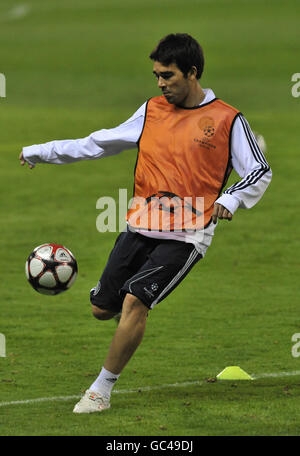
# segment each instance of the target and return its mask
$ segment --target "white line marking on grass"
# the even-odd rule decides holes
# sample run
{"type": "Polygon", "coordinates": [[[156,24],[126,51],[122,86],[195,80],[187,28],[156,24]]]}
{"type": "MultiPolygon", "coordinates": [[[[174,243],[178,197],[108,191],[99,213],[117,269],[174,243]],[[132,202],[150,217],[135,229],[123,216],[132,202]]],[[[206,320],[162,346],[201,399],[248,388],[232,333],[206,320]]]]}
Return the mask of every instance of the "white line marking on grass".
{"type": "Polygon", "coordinates": [[[18,20],[28,15],[28,14],[30,10],[30,6],[26,4],[18,4],[20,5],[16,5],[9,10],[0,17],[0,21],[18,20]]]}
{"type": "Polygon", "coordinates": [[[81,397],[80,395],[74,395],[72,396],[64,396],[48,397],[32,399],[24,400],[2,402],[0,402],[0,407],[12,405],[19,405],[28,404],[51,401],[65,401],[73,399],[77,399],[81,397]]]}
{"type": "Polygon", "coordinates": [[[188,381],[180,383],[166,384],[154,386],[148,386],[135,389],[131,390],[117,390],[111,391],[114,393],[118,394],[133,393],[149,391],[158,390],[166,388],[173,388],[189,386],[203,383],[204,382],[199,380],[195,380],[193,381],[188,381]]]}
{"type": "MultiPolygon", "coordinates": [[[[174,388],[195,385],[203,383],[203,381],[196,380],[194,381],[189,381],[180,383],[166,384],[154,386],[150,386],[142,387],[135,389],[113,390],[112,393],[115,394],[127,394],[143,392],[163,389],[166,388],[174,388]]],[[[37,403],[51,401],[49,402],[58,401],[66,401],[76,399],[80,399],[83,395],[74,395],[70,396],[60,396],[31,399],[14,401],[0,402],[0,407],[12,405],[19,405],[37,403]]]]}
{"type": "MultiPolygon", "coordinates": [[[[113,390],[112,393],[115,394],[128,394],[151,391],[164,389],[169,388],[176,388],[202,384],[206,381],[205,380],[196,380],[192,381],[188,381],[180,383],[166,384],[159,385],[155,386],[147,386],[134,389],[113,390]]],[[[68,396],[61,396],[47,397],[32,399],[12,401],[0,402],[0,407],[8,406],[13,405],[21,405],[32,404],[42,402],[66,401],[71,400],[80,399],[83,395],[72,395],[68,396]]],[[[300,370],[294,370],[296,371],[253,374],[251,374],[254,380],[257,379],[268,378],[272,377],[277,378],[300,375],[300,370]]]]}
{"type": "Polygon", "coordinates": [[[254,374],[251,375],[254,379],[258,379],[272,377],[276,378],[277,377],[282,377],[291,376],[300,375],[300,370],[294,370],[296,371],[282,372],[266,373],[256,374],[258,375],[254,374]]]}

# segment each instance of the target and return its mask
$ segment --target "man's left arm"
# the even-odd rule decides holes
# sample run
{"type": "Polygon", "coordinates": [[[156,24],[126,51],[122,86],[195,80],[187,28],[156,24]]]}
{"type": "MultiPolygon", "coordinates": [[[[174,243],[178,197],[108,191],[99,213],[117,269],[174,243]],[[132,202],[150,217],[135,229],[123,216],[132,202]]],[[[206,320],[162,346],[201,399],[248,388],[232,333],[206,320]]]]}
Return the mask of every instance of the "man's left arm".
{"type": "Polygon", "coordinates": [[[212,217],[214,223],[216,223],[218,218],[223,219],[231,220],[234,213],[238,208],[251,208],[261,199],[272,178],[272,173],[271,169],[258,145],[254,135],[246,119],[240,113],[235,120],[232,131],[231,144],[231,154],[232,166],[242,179],[226,189],[222,195],[216,200],[214,210],[212,217]]]}

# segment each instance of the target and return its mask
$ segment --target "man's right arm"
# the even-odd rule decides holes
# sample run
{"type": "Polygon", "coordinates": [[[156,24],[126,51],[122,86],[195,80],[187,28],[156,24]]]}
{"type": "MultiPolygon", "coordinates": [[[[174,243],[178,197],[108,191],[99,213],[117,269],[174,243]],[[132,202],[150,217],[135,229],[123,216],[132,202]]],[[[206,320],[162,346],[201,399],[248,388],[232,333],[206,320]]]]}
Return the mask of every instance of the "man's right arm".
{"type": "Polygon", "coordinates": [[[42,144],[24,147],[19,157],[22,166],[26,163],[32,168],[38,163],[65,164],[83,160],[92,160],[120,153],[121,151],[135,147],[142,132],[144,121],[146,103],[144,103],[127,121],[112,129],[104,129],[91,133],[88,137],[72,140],[58,140],[52,141],[42,144]]]}

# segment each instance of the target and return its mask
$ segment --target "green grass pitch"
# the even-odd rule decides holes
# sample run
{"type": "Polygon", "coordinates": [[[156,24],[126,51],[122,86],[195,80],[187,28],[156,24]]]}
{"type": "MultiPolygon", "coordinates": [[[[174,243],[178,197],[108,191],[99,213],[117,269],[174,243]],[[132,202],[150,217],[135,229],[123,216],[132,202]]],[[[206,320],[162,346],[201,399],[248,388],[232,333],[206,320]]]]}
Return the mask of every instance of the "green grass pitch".
{"type": "Polygon", "coordinates": [[[299,301],[299,174],[298,139],[300,100],[291,95],[291,76],[299,71],[299,2],[295,0],[217,0],[213,1],[67,0],[24,0],[25,9],[16,13],[16,1],[2,0],[0,7],[0,72],[6,75],[6,98],[0,98],[1,270],[0,332],[6,336],[6,357],[0,357],[0,435],[59,435],[138,436],[299,435],[299,375],[266,377],[262,374],[300,371],[300,359],[292,356],[292,335],[300,332],[299,301]],[[115,388],[123,394],[112,393],[112,409],[104,413],[80,416],[71,413],[76,399],[2,405],[6,402],[80,395],[97,376],[115,328],[115,321],[99,322],[91,316],[88,293],[98,280],[116,236],[113,232],[101,234],[96,230],[96,200],[103,195],[118,198],[118,188],[126,188],[131,196],[136,150],[127,151],[112,158],[63,166],[38,165],[34,170],[24,169],[17,162],[22,146],[57,139],[84,137],[96,129],[114,127],[125,120],[148,98],[159,94],[148,55],[161,37],[170,32],[188,32],[200,41],[205,51],[206,65],[201,86],[213,88],[217,96],[240,109],[255,130],[264,135],[268,146],[267,156],[273,171],[273,180],[261,202],[253,210],[237,212],[231,223],[220,222],[214,239],[205,259],[199,262],[184,282],[150,314],[143,343],[122,374],[115,388]],[[80,274],[73,288],[58,297],[39,296],[27,283],[24,272],[25,260],[34,247],[45,242],[63,243],[76,255],[80,274]],[[229,365],[237,365],[259,378],[250,382],[208,382],[229,365]]]}

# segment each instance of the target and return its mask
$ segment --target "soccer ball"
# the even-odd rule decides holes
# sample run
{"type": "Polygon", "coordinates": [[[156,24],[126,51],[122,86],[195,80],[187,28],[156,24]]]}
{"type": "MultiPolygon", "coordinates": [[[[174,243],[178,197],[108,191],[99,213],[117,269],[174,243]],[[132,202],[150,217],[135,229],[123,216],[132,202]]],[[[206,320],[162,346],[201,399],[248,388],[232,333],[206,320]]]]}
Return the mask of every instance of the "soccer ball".
{"type": "Polygon", "coordinates": [[[56,295],[67,290],[72,286],[76,279],[78,269],[76,260],[72,253],[67,248],[62,245],[51,243],[46,243],[35,248],[26,261],[25,268],[26,277],[33,288],[40,293],[48,295],[56,295]]]}
{"type": "Polygon", "coordinates": [[[256,132],[254,132],[254,135],[260,149],[264,154],[267,152],[267,147],[265,139],[262,135],[256,132]]]}

